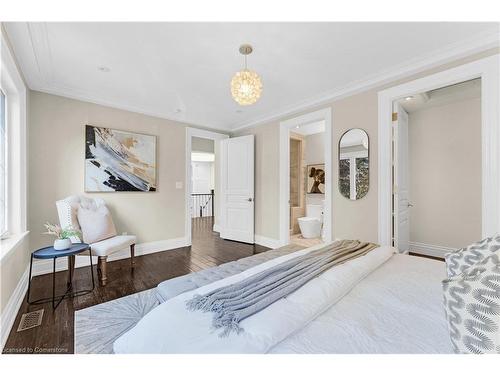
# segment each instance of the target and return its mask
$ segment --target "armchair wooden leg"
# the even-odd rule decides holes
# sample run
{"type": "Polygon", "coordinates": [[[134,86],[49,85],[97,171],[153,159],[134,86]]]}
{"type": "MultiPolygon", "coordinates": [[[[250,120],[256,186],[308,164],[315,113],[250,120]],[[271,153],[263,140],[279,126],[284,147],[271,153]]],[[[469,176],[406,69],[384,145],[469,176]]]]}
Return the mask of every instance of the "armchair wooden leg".
{"type": "Polygon", "coordinates": [[[131,263],[131,267],[132,269],[135,268],[135,244],[131,244],[130,247],[131,263]]]}
{"type": "Polygon", "coordinates": [[[106,270],[107,266],[107,256],[99,256],[98,259],[98,271],[100,283],[103,286],[105,286],[107,282],[107,274],[106,270]]]}

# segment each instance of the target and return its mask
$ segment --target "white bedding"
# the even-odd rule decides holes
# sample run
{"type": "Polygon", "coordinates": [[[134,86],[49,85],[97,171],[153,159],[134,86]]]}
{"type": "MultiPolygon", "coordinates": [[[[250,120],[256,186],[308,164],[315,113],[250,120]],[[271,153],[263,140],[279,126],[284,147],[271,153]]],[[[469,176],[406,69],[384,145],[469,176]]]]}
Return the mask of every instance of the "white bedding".
{"type": "Polygon", "coordinates": [[[414,354],[453,353],[443,306],[443,295],[440,281],[446,278],[445,263],[413,256],[396,254],[349,292],[344,298],[298,332],[292,335],[271,349],[270,353],[410,353],[414,354]]]}
{"type": "Polygon", "coordinates": [[[393,256],[393,249],[386,247],[377,248],[368,254],[345,264],[330,269],[295,292],[242,322],[243,333],[221,338],[211,328],[211,313],[186,311],[185,302],[195,294],[203,294],[218,287],[233,283],[278,263],[313,250],[319,247],[313,247],[272,260],[241,273],[178,296],[162,304],[150,312],[132,329],[117,340],[114,345],[115,353],[297,353],[389,352],[423,353],[450,352],[441,296],[437,294],[444,269],[443,263],[406,256],[393,256]]]}

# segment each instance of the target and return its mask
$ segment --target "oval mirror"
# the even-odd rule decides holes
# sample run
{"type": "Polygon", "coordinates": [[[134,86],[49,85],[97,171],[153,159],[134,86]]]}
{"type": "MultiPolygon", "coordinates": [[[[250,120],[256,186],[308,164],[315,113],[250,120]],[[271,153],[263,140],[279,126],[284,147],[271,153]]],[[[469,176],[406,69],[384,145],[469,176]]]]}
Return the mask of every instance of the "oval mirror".
{"type": "Polygon", "coordinates": [[[369,140],[368,135],[363,129],[355,128],[349,130],[342,135],[339,144],[339,189],[341,194],[348,199],[355,200],[362,198],[366,195],[369,189],[369,140]]]}

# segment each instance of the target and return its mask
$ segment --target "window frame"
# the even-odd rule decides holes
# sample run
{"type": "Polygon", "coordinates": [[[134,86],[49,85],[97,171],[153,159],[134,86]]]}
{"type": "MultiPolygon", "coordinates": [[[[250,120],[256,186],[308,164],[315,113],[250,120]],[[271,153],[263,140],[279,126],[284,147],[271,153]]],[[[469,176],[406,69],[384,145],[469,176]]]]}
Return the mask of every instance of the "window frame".
{"type": "Polygon", "coordinates": [[[6,223],[7,231],[0,239],[0,259],[4,259],[28,233],[27,228],[27,131],[26,123],[27,113],[27,88],[7,39],[2,28],[1,33],[0,47],[1,51],[0,58],[0,87],[5,96],[5,112],[6,144],[9,151],[5,150],[6,157],[5,161],[7,170],[6,187],[6,198],[7,212],[6,223]]]}
{"type": "Polygon", "coordinates": [[[8,110],[7,95],[0,84],[0,97],[3,97],[3,104],[1,99],[0,102],[0,106],[3,107],[1,112],[2,118],[0,121],[3,122],[3,134],[1,134],[2,130],[0,128],[0,135],[3,139],[4,146],[0,150],[3,154],[2,157],[4,166],[0,166],[0,168],[3,168],[3,181],[0,182],[4,184],[3,189],[3,197],[0,198],[3,202],[4,228],[0,227],[0,239],[8,238],[10,232],[9,231],[9,183],[8,179],[9,171],[9,161],[8,154],[9,144],[8,140],[9,136],[8,125],[8,110]]]}

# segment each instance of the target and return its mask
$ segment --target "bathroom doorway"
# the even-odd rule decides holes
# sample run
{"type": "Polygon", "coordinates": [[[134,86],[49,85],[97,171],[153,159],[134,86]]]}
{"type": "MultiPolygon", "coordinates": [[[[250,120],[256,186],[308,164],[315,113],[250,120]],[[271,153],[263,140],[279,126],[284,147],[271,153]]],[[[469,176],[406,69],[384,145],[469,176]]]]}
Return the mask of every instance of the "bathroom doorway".
{"type": "Polygon", "coordinates": [[[289,157],[290,179],[290,242],[307,247],[323,243],[323,214],[325,190],[325,121],[321,120],[312,123],[298,124],[289,131],[290,153],[289,157]]]}
{"type": "Polygon", "coordinates": [[[332,109],[328,107],[287,120],[280,123],[280,158],[279,179],[280,183],[279,206],[280,218],[279,222],[280,246],[284,246],[292,242],[292,235],[294,241],[301,240],[303,246],[311,246],[321,242],[330,243],[334,237],[334,226],[332,220],[332,212],[333,208],[332,193],[332,109]],[[313,238],[299,238],[298,233],[291,233],[297,226],[292,219],[297,218],[298,226],[300,231],[299,216],[302,222],[308,222],[312,225],[303,225],[304,230],[308,232],[305,236],[313,238]],[[320,142],[318,146],[311,145],[308,150],[316,155],[309,158],[306,137],[315,135],[320,142]],[[298,162],[296,157],[291,157],[291,148],[295,148],[296,154],[299,144],[302,161],[298,162]],[[313,219],[307,217],[320,218],[320,230],[313,219]],[[291,166],[295,165],[296,171],[291,170],[291,166]],[[298,194],[298,198],[292,196],[298,194]],[[309,215],[307,209],[309,204],[309,215]],[[295,181],[291,181],[292,177],[295,181]]]}
{"type": "Polygon", "coordinates": [[[286,221],[287,225],[286,242],[308,247],[325,242],[329,225],[328,214],[324,215],[329,205],[325,204],[329,183],[328,169],[326,165],[330,159],[328,156],[330,151],[327,133],[327,119],[317,116],[319,113],[313,113],[314,117],[306,115],[292,120],[283,127],[287,149],[286,162],[282,164],[287,173],[286,195],[287,199],[286,212],[286,221]]]}

